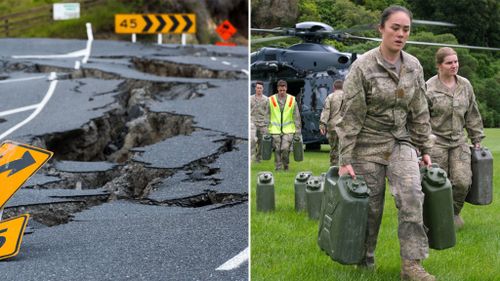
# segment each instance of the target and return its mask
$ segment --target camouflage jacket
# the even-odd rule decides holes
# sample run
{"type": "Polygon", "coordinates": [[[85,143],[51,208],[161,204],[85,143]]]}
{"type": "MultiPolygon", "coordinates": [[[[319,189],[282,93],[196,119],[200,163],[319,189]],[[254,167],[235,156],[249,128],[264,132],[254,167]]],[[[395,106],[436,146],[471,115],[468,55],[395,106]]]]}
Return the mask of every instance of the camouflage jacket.
{"type": "Polygon", "coordinates": [[[400,141],[415,146],[424,154],[428,154],[432,146],[428,107],[425,95],[425,84],[422,67],[417,59],[402,50],[400,72],[398,76],[393,70],[388,68],[378,47],[364,54],[353,63],[344,83],[344,96],[341,108],[341,118],[336,128],[339,138],[340,165],[354,164],[358,160],[374,162],[387,165],[394,145],[400,141]]]}
{"type": "Polygon", "coordinates": [[[321,114],[320,119],[320,126],[327,128],[328,132],[334,132],[334,129],[339,118],[340,107],[342,102],[343,92],[342,90],[336,90],[326,97],[324,104],[321,114]]]}
{"type": "Polygon", "coordinates": [[[250,98],[251,114],[251,122],[255,124],[257,126],[263,126],[267,127],[269,122],[269,118],[266,116],[269,105],[268,97],[264,95],[259,99],[256,98],[256,95],[252,95],[250,98]]]}
{"type": "Polygon", "coordinates": [[[483,124],[472,87],[469,81],[465,78],[457,75],[457,84],[454,90],[449,90],[439,79],[437,75],[427,80],[427,91],[426,93],[429,105],[430,119],[433,134],[436,136],[436,145],[447,147],[455,147],[466,142],[466,138],[464,132],[465,128],[472,143],[479,143],[483,137],[483,124]]]}
{"type": "MultiPolygon", "coordinates": [[[[301,118],[299,110],[297,104],[296,100],[295,103],[295,107],[293,115],[294,115],[294,118],[296,130],[296,134],[300,135],[301,133],[301,118]]],[[[280,110],[283,111],[285,105],[286,99],[281,100],[278,98],[278,94],[275,94],[277,100],[280,107],[280,110]]],[[[270,116],[270,111],[271,109],[269,101],[267,105],[266,116],[267,124],[269,124],[270,116]]],[[[289,95],[288,92],[287,95],[289,95]]]]}

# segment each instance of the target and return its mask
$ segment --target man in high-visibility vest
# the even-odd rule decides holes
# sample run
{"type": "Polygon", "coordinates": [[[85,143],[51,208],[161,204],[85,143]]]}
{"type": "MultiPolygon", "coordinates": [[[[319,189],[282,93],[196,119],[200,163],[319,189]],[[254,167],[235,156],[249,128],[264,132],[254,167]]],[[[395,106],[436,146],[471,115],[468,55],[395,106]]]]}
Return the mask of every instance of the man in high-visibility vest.
{"type": "Polygon", "coordinates": [[[269,109],[268,113],[269,119],[269,127],[268,131],[273,139],[273,145],[275,153],[275,169],[278,171],[282,169],[287,171],[289,167],[289,154],[292,146],[293,136],[301,136],[301,120],[299,110],[294,96],[287,94],[287,82],[283,80],[279,80],[277,85],[278,87],[278,93],[269,98],[269,109]]]}

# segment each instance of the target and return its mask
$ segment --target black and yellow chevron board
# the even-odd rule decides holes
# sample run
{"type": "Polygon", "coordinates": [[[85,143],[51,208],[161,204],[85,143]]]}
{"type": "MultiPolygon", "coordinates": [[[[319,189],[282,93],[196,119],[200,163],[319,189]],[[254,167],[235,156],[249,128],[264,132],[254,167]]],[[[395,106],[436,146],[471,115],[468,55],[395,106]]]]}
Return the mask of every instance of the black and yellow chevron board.
{"type": "Polygon", "coordinates": [[[196,14],[115,14],[115,33],[120,34],[150,34],[169,33],[178,34],[187,33],[194,34],[196,31],[196,14]]]}

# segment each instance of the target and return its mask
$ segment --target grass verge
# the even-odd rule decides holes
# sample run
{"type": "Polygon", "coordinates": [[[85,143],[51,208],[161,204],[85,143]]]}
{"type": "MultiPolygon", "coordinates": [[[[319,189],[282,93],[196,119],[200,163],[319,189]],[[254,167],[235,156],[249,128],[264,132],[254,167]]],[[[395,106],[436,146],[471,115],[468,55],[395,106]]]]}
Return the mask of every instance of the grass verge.
{"type": "MultiPolygon", "coordinates": [[[[399,280],[400,259],[397,232],[397,214],[394,201],[387,188],[384,214],[376,253],[377,268],[374,273],[357,270],[354,266],[345,266],[334,262],[320,250],[317,244],[318,222],[309,219],[306,213],[296,213],[294,209],[294,177],[300,171],[312,171],[315,177],[328,169],[328,146],[323,145],[320,152],[306,152],[303,162],[292,162],[288,173],[280,172],[275,174],[273,160],[251,165],[251,280],[332,280],[399,280]],[[275,179],[276,210],[271,213],[256,212],[256,178],[259,171],[272,171],[275,179]]],[[[465,205],[463,211],[465,227],[457,233],[457,244],[453,248],[439,251],[430,249],[430,258],[424,261],[425,268],[440,280],[460,281],[465,280],[500,280],[500,176],[494,177],[494,199],[491,205],[483,206],[465,205]]],[[[500,174],[500,129],[486,129],[485,133],[487,137],[482,143],[492,151],[495,160],[494,167],[494,175],[500,174]]]]}
{"type": "Polygon", "coordinates": [[[94,31],[95,35],[98,39],[99,34],[114,34],[114,15],[120,13],[132,13],[133,9],[132,5],[112,0],[113,1],[108,1],[104,4],[82,11],[79,19],[75,19],[58,21],[52,21],[45,23],[43,23],[24,32],[19,37],[59,38],[79,38],[86,39],[87,37],[85,23],[90,22],[94,31]]]}

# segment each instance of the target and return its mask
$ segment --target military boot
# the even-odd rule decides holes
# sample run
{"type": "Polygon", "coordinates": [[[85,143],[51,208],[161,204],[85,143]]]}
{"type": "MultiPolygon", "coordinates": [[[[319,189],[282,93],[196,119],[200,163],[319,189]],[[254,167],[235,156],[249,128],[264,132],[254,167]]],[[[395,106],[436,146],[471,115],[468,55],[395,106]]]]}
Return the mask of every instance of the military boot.
{"type": "Polygon", "coordinates": [[[464,220],[462,219],[460,215],[455,215],[454,217],[454,221],[455,229],[457,230],[461,230],[459,229],[463,228],[464,224],[464,220]]]}
{"type": "Polygon", "coordinates": [[[432,275],[425,271],[420,262],[420,260],[408,260],[404,259],[406,260],[402,260],[401,273],[401,280],[414,281],[434,281],[436,280],[435,276],[432,275]]]}
{"type": "Polygon", "coordinates": [[[357,268],[362,270],[371,271],[375,271],[375,261],[374,256],[365,256],[361,262],[356,265],[357,268]]]}

